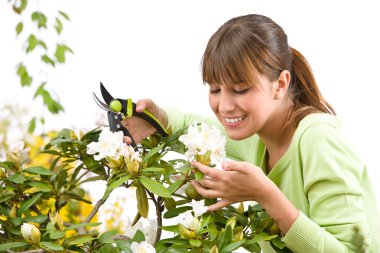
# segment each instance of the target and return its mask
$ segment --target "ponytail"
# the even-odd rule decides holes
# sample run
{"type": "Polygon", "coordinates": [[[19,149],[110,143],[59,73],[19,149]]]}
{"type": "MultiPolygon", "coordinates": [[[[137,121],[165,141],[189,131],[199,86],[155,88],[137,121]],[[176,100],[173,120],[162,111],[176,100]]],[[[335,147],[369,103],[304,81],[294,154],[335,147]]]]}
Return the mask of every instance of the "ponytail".
{"type": "Polygon", "coordinates": [[[296,127],[302,119],[307,115],[311,113],[320,112],[328,113],[334,115],[336,114],[333,108],[323,97],[318,87],[311,68],[306,59],[297,49],[291,48],[292,54],[292,78],[290,86],[290,90],[293,97],[292,97],[294,104],[294,112],[292,121],[296,127]]]}

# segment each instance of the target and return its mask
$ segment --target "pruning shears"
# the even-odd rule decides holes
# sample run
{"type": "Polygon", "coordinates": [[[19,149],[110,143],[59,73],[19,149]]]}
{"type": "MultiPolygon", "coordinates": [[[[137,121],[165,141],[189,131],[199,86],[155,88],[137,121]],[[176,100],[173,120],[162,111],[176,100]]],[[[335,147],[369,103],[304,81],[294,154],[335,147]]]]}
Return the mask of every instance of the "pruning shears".
{"type": "Polygon", "coordinates": [[[130,137],[132,141],[131,145],[135,148],[137,145],[129,131],[121,124],[122,120],[126,117],[136,116],[141,118],[148,122],[157,129],[158,132],[165,138],[168,134],[166,129],[156,117],[148,111],[138,112],[136,110],[136,104],[129,98],[127,99],[113,98],[101,82],[100,83],[100,87],[101,93],[105,103],[98,98],[93,91],[93,96],[95,101],[98,105],[100,107],[107,112],[110,130],[113,132],[118,131],[122,131],[124,135],[130,137]]]}

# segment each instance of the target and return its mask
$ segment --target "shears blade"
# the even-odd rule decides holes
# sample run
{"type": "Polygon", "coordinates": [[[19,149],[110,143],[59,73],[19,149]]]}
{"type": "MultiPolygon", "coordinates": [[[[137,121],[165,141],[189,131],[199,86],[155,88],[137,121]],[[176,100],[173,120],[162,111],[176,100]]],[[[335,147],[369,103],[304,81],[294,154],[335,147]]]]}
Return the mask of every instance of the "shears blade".
{"type": "Polygon", "coordinates": [[[109,93],[102,83],[101,81],[100,84],[101,93],[103,97],[103,98],[107,105],[110,105],[111,101],[114,100],[113,96],[109,93]]]}

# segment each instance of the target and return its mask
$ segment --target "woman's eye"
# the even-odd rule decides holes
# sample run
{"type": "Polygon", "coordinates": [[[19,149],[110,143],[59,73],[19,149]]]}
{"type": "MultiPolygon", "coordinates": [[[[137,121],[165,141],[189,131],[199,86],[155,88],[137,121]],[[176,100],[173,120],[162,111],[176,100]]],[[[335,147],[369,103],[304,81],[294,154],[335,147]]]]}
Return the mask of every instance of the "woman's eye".
{"type": "Polygon", "coordinates": [[[216,94],[221,90],[219,89],[211,89],[209,90],[210,94],[216,94]]]}
{"type": "Polygon", "coordinates": [[[233,91],[237,94],[242,94],[246,93],[249,89],[248,87],[247,89],[239,90],[235,90],[233,91]]]}

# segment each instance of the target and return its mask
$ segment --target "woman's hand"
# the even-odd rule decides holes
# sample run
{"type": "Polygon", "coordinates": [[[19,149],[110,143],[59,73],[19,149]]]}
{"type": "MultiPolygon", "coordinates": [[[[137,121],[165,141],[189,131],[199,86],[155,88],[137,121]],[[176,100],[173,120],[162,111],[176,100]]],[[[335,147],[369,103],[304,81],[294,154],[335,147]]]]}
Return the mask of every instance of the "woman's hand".
{"type": "Polygon", "coordinates": [[[212,211],[217,210],[233,203],[251,200],[259,202],[263,197],[271,188],[276,187],[268,177],[263,173],[261,169],[247,162],[227,161],[222,164],[223,171],[215,168],[212,168],[197,162],[193,162],[193,166],[203,173],[206,176],[198,182],[194,180],[191,182],[197,191],[203,196],[207,198],[220,198],[220,201],[213,205],[209,206],[209,210],[212,211]]]}
{"type": "Polygon", "coordinates": [[[206,176],[198,182],[194,180],[191,182],[198,193],[207,198],[221,198],[218,202],[209,206],[209,211],[214,211],[220,209],[233,203],[245,201],[255,201],[261,204],[269,215],[274,218],[282,233],[286,234],[298,216],[299,212],[279,189],[263,172],[260,168],[247,162],[227,161],[222,164],[223,170],[212,168],[197,162],[191,164],[206,176]]]}
{"type": "MultiPolygon", "coordinates": [[[[125,118],[122,122],[123,126],[127,128],[136,143],[140,143],[143,139],[153,134],[156,130],[150,123],[136,116],[135,116],[125,118]]],[[[159,120],[164,127],[168,126],[167,125],[167,116],[164,110],[162,109],[150,99],[141,99],[136,104],[136,112],[142,112],[145,110],[149,111],[153,115],[159,120]]],[[[125,135],[124,140],[127,144],[131,144],[131,138],[125,135]]]]}

